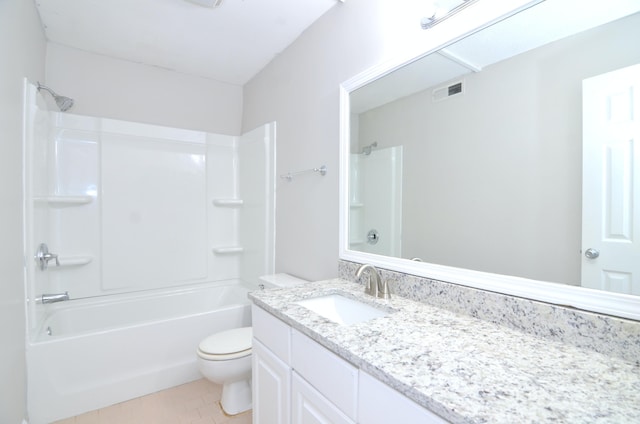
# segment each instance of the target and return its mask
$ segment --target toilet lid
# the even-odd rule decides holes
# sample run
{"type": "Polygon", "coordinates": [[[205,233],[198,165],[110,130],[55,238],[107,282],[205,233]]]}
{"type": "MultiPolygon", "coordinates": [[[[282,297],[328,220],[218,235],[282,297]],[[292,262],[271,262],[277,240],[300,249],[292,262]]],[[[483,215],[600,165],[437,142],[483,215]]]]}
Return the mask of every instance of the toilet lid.
{"type": "Polygon", "coordinates": [[[251,349],[252,339],[252,327],[242,327],[217,333],[206,338],[199,344],[199,350],[203,353],[211,355],[224,355],[236,353],[251,349]]]}

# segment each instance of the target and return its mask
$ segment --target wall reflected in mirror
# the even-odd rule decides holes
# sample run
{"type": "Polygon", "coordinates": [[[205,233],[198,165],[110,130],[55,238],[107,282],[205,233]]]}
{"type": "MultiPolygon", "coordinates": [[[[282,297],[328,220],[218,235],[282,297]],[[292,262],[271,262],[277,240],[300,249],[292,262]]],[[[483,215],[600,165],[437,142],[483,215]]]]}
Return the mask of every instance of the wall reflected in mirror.
{"type": "MultiPolygon", "coordinates": [[[[399,69],[351,93],[349,249],[467,269],[640,295],[640,256],[640,201],[640,168],[632,168],[640,155],[640,147],[633,146],[640,124],[632,119],[634,107],[640,111],[640,69],[630,72],[631,80],[608,97],[598,97],[596,109],[616,114],[612,119],[630,121],[626,128],[631,132],[612,134],[594,158],[583,147],[583,98],[591,98],[583,92],[583,81],[640,63],[640,13],[598,25],[569,23],[556,29],[540,24],[540,35],[528,30],[526,36],[519,36],[527,13],[535,13],[535,7],[399,69]],[[602,215],[583,208],[583,193],[602,193],[599,202],[602,215]],[[602,258],[613,257],[617,260],[626,254],[628,264],[600,265],[602,258]],[[602,235],[614,245],[632,246],[624,255],[602,241],[602,235]],[[583,252],[590,247],[599,250],[600,258],[586,258],[583,252]],[[597,172],[587,166],[590,161],[607,164],[597,172]],[[602,173],[606,180],[591,181],[592,172],[602,173]],[[596,275],[597,281],[582,281],[585,275],[596,275]],[[594,238],[584,232],[598,232],[594,238]]],[[[617,73],[608,79],[618,81],[617,73]]]]}

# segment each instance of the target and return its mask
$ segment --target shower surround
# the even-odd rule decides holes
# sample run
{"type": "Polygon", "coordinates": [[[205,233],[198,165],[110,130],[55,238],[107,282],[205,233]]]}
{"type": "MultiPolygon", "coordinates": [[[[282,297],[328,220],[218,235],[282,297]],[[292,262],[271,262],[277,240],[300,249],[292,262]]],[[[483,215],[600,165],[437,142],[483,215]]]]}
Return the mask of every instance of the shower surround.
{"type": "Polygon", "coordinates": [[[135,397],[188,381],[198,377],[194,351],[200,338],[207,333],[250,324],[246,293],[257,286],[257,277],[274,271],[274,176],[275,122],[238,137],[48,111],[36,87],[25,82],[24,186],[25,190],[25,263],[28,333],[27,353],[29,412],[33,423],[47,422],[98,407],[94,402],[118,403],[125,392],[130,398],[132,381],[136,380],[135,397]],[[117,356],[120,364],[92,363],[101,355],[90,347],[101,345],[108,339],[111,350],[130,352],[125,357],[117,356]],[[152,369],[144,369],[144,378],[135,372],[123,372],[144,359],[145,352],[155,352],[152,369]],[[170,346],[171,355],[162,355],[162,345],[140,350],[135,346],[176,339],[181,347],[170,346]],[[71,300],[57,303],[42,303],[42,294],[68,294],[71,300]],[[52,256],[37,261],[36,252],[43,242],[52,256]],[[205,294],[212,300],[209,307],[196,300],[205,294]],[[85,382],[79,369],[92,369],[85,382]],[[79,321],[97,322],[93,327],[79,321]],[[226,296],[230,290],[241,295],[226,296]],[[46,411],[57,411],[54,417],[46,411]]]}

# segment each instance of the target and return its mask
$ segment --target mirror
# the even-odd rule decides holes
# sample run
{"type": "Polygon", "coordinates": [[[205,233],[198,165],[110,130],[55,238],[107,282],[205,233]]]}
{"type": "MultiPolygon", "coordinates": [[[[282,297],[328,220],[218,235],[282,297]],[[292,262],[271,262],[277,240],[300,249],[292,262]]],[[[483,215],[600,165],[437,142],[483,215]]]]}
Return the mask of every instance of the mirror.
{"type": "MultiPolygon", "coordinates": [[[[624,122],[633,104],[620,86],[621,75],[608,73],[640,64],[640,49],[631,40],[640,39],[640,6],[621,3],[621,10],[571,10],[572,20],[557,2],[543,2],[400,67],[372,70],[343,84],[343,180],[341,257],[433,278],[632,318],[640,320],[640,268],[639,238],[640,216],[638,195],[640,168],[633,169],[633,137],[638,135],[639,122],[623,144],[589,147],[599,129],[594,113],[605,109],[624,122]],[[614,96],[602,97],[600,85],[604,78],[616,85],[614,96]],[[608,180],[590,178],[595,174],[608,176],[608,180]],[[626,254],[628,263],[620,265],[618,260],[626,254]],[[620,254],[620,245],[631,248],[620,254]]],[[[640,66],[627,71],[640,87],[640,66]]],[[[640,94],[636,94],[635,107],[640,106],[640,94]]]]}

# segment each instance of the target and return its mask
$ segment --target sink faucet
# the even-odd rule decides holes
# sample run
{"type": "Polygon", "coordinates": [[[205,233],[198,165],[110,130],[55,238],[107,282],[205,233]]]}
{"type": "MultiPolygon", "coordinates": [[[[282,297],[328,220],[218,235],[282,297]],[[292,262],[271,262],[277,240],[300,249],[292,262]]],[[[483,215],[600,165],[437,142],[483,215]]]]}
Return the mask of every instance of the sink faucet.
{"type": "Polygon", "coordinates": [[[365,288],[365,293],[377,297],[387,299],[391,298],[387,280],[383,282],[376,268],[369,264],[363,264],[357,269],[356,273],[356,277],[360,277],[365,271],[369,270],[369,277],[368,284],[365,288]]]}
{"type": "Polygon", "coordinates": [[[44,294],[37,298],[42,304],[46,304],[58,302],[62,301],[66,301],[70,300],[68,292],[63,292],[65,293],[53,294],[44,294]]]}

